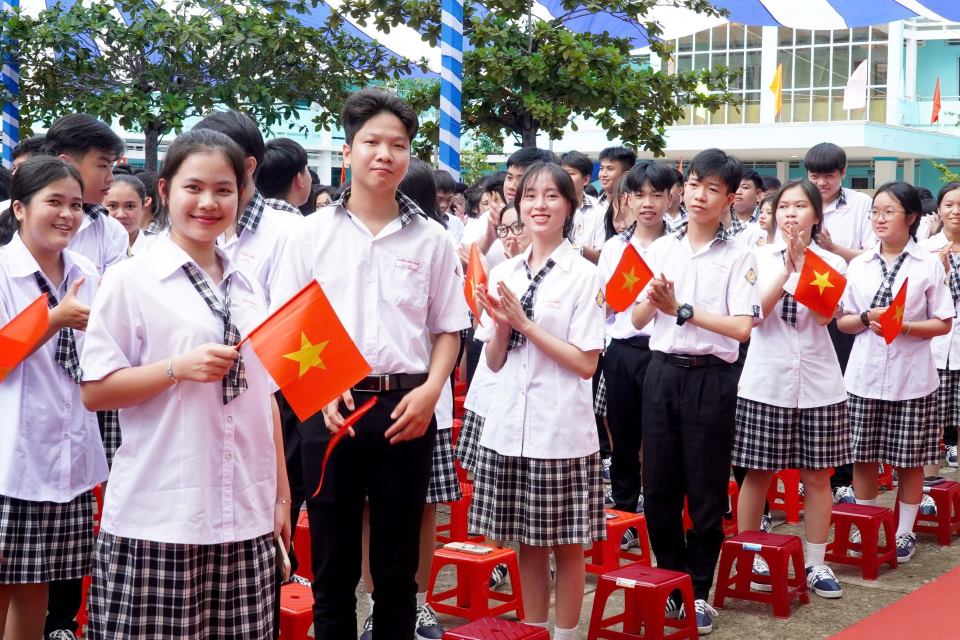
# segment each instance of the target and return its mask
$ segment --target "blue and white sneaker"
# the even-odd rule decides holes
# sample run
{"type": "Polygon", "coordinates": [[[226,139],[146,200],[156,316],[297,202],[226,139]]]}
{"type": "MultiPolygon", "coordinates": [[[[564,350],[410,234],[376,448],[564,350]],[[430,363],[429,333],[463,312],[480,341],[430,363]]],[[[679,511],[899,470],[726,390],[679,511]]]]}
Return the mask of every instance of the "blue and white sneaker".
{"type": "Polygon", "coordinates": [[[954,468],[958,467],[958,445],[946,446],[946,461],[948,466],[954,468]]]}
{"type": "MultiPolygon", "coordinates": [[[[695,602],[695,609],[697,629],[700,635],[707,635],[712,632],[713,624],[713,618],[720,614],[704,600],[698,598],[695,602]]],[[[681,608],[681,617],[686,614],[681,608]]]]}
{"type": "Polygon", "coordinates": [[[642,493],[638,497],[637,507],[636,508],[636,513],[640,514],[644,513],[644,497],[642,493]]]}
{"type": "Polygon", "coordinates": [[[896,543],[897,559],[898,563],[908,563],[916,553],[916,535],[912,532],[900,534],[896,538],[896,543]]]}
{"type": "Polygon", "coordinates": [[[612,459],[609,457],[603,457],[602,460],[602,479],[605,484],[611,484],[611,475],[612,459]]]}
{"type": "Polygon", "coordinates": [[[366,618],[363,626],[363,630],[359,640],[373,640],[373,629],[372,614],[366,618]]]}
{"type": "Polygon", "coordinates": [[[834,491],[834,501],[838,504],[856,504],[856,499],[855,492],[851,486],[839,486],[834,491]]]}
{"type": "Polygon", "coordinates": [[[683,611],[683,606],[682,601],[678,595],[676,593],[669,595],[665,608],[665,617],[668,619],[675,619],[681,616],[683,611]]]}
{"type": "Polygon", "coordinates": [[[764,514],[761,519],[760,530],[766,533],[771,533],[773,525],[772,517],[768,514],[764,514]]]}
{"type": "Polygon", "coordinates": [[[937,516],[937,507],[935,502],[929,494],[923,494],[919,507],[919,513],[926,516],[937,516]]]}
{"type": "Polygon", "coordinates": [[[604,500],[604,508],[614,508],[616,505],[612,495],[612,491],[609,487],[605,487],[603,496],[604,500]]]}
{"type": "Polygon", "coordinates": [[[491,573],[489,581],[489,590],[495,590],[502,585],[508,573],[508,569],[506,564],[500,563],[495,566],[491,573]]]}
{"type": "Polygon", "coordinates": [[[445,632],[444,628],[440,624],[435,613],[429,605],[426,604],[417,608],[415,640],[442,640],[445,632]]]}
{"type": "Polygon", "coordinates": [[[824,564],[811,566],[806,568],[806,578],[808,587],[817,595],[829,599],[834,599],[842,597],[843,591],[840,585],[830,567],[824,564]]]}
{"type": "MultiPolygon", "coordinates": [[[[759,554],[755,554],[753,559],[752,574],[769,578],[770,574],[768,564],[759,554]]],[[[772,592],[772,585],[755,582],[751,582],[750,586],[752,590],[763,592],[772,592]]]]}
{"type": "Polygon", "coordinates": [[[631,548],[640,546],[640,544],[637,530],[631,527],[625,531],[621,539],[620,547],[622,551],[627,551],[631,548]]]}

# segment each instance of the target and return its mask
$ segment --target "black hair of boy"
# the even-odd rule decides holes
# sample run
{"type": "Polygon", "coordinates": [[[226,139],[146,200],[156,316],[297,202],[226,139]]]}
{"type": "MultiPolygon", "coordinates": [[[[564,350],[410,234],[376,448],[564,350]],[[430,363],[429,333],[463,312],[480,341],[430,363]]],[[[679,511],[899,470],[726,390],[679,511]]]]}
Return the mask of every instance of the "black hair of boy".
{"type": "Polygon", "coordinates": [[[876,191],[873,197],[874,203],[880,194],[885,193],[897,201],[904,210],[904,216],[908,216],[914,213],[914,219],[910,225],[909,230],[910,237],[916,241],[916,235],[923,212],[923,207],[919,192],[914,186],[902,181],[896,181],[883,184],[876,191]]]}
{"type": "Polygon", "coordinates": [[[599,194],[596,188],[593,184],[589,184],[584,187],[584,194],[594,198],[598,198],[599,194]]]}
{"type": "Polygon", "coordinates": [[[682,172],[678,168],[674,168],[675,181],[675,185],[684,186],[685,178],[682,172]]]}
{"type": "MultiPolygon", "coordinates": [[[[457,183],[447,171],[440,169],[433,169],[432,173],[435,185],[435,191],[443,193],[452,194],[456,193],[457,183]]],[[[413,159],[411,159],[411,166],[413,163],[413,159]]]]}
{"type": "Polygon", "coordinates": [[[555,153],[549,150],[530,147],[526,148],[521,148],[509,156],[507,163],[508,168],[513,166],[525,168],[530,166],[538,162],[544,162],[557,163],[557,157],[555,153]]]}
{"type": "Polygon", "coordinates": [[[31,156],[44,153],[44,147],[45,135],[39,135],[20,140],[14,148],[12,154],[12,159],[16,160],[24,156],[31,156]]]}
{"type": "Polygon", "coordinates": [[[803,161],[804,167],[807,172],[821,174],[828,174],[837,171],[841,172],[845,171],[847,164],[846,154],[842,148],[833,143],[825,142],[813,146],[807,152],[803,161]]]}
{"type": "Polygon", "coordinates": [[[213,130],[223,134],[232,140],[243,150],[247,157],[252,157],[256,160],[258,172],[264,158],[265,145],[262,134],[254,121],[248,115],[236,110],[214,111],[206,116],[194,126],[192,130],[213,130]]]}
{"type": "Polygon", "coordinates": [[[127,176],[132,176],[133,172],[132,168],[128,165],[117,165],[112,168],[112,172],[114,176],[126,175],[127,176]]]}
{"type": "Polygon", "coordinates": [[[654,191],[668,192],[675,184],[675,177],[673,169],[665,165],[651,161],[643,161],[633,166],[624,178],[624,193],[632,193],[638,191],[648,183],[654,191]]]}
{"type": "Polygon", "coordinates": [[[727,188],[728,193],[735,193],[738,189],[743,177],[743,166],[737,158],[717,148],[711,148],[700,152],[691,160],[688,176],[694,176],[700,180],[712,177],[718,178],[727,188]]]}
{"type": "Polygon", "coordinates": [[[265,143],[263,160],[260,164],[256,179],[257,188],[265,198],[285,199],[289,192],[294,178],[302,173],[307,166],[308,160],[307,152],[299,143],[287,138],[277,138],[265,143]]]}
{"type": "Polygon", "coordinates": [[[741,182],[749,180],[749,181],[753,182],[755,188],[760,191],[763,191],[763,177],[758,172],[753,169],[745,169],[742,177],[741,182]]]}
{"type": "Polygon", "coordinates": [[[58,119],[50,128],[44,136],[43,146],[45,153],[56,156],[63,154],[73,156],[82,156],[93,150],[109,153],[115,159],[120,158],[125,153],[125,144],[118,134],[107,124],[87,114],[71,114],[58,119]]]}
{"type": "Polygon", "coordinates": [[[560,162],[561,166],[566,166],[573,169],[583,176],[592,177],[594,165],[591,159],[579,151],[573,150],[565,153],[560,156],[560,162]]]}
{"type": "Polygon", "coordinates": [[[916,187],[919,195],[921,199],[933,199],[933,194],[928,188],[924,187],[916,187]]]}
{"type": "Polygon", "coordinates": [[[464,195],[465,199],[465,215],[470,218],[474,218],[478,217],[480,204],[483,192],[479,185],[467,189],[464,195]]]}
{"type": "Polygon", "coordinates": [[[763,192],[773,192],[781,187],[781,182],[778,177],[772,176],[762,176],[763,184],[763,192]]]}
{"type": "Polygon", "coordinates": [[[604,148],[599,155],[599,162],[607,161],[616,162],[620,164],[624,171],[628,171],[636,163],[637,157],[635,152],[627,147],[619,146],[604,148]]]}
{"type": "Polygon", "coordinates": [[[354,137],[359,130],[371,119],[382,113],[391,113],[399,119],[406,130],[408,138],[412,142],[419,128],[419,121],[416,113],[408,103],[392,92],[371,88],[366,88],[351,94],[345,102],[341,114],[341,124],[345,133],[345,141],[347,145],[352,145],[354,137]]]}
{"type": "Polygon", "coordinates": [[[438,213],[436,201],[438,189],[437,184],[438,172],[446,175],[451,185],[455,184],[452,178],[446,171],[432,169],[429,164],[412,156],[406,175],[398,186],[398,190],[416,203],[425,214],[431,219],[446,227],[438,213]]]}
{"type": "Polygon", "coordinates": [[[456,182],[455,193],[458,194],[465,194],[469,187],[462,182],[456,182]]]}
{"type": "Polygon", "coordinates": [[[505,200],[503,189],[506,173],[504,172],[496,172],[486,177],[483,181],[481,187],[481,194],[495,193],[500,196],[501,202],[505,200]]]}

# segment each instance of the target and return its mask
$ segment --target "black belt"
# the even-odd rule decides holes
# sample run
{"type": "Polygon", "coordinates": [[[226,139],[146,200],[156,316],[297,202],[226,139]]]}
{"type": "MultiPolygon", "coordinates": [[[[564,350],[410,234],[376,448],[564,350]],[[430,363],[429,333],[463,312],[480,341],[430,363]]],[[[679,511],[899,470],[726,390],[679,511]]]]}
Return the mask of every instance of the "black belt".
{"type": "Polygon", "coordinates": [[[411,390],[421,385],[427,381],[428,377],[428,373],[412,374],[401,374],[393,374],[371,375],[364,378],[354,385],[351,390],[355,391],[377,393],[393,391],[402,391],[411,390]]]}
{"type": "Polygon", "coordinates": [[[658,357],[675,366],[683,368],[696,368],[714,366],[730,366],[730,363],[714,355],[692,355],[655,352],[653,357],[658,357]]]}
{"type": "Polygon", "coordinates": [[[612,339],[612,342],[628,345],[631,347],[649,349],[649,336],[643,335],[637,335],[629,338],[621,339],[616,338],[612,339]]]}

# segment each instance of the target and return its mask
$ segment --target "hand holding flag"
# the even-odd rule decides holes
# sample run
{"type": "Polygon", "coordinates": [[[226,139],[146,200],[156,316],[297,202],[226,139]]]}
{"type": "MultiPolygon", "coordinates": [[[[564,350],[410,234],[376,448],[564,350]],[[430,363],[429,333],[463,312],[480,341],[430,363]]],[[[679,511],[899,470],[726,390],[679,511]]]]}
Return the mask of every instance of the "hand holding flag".
{"type": "Polygon", "coordinates": [[[880,317],[878,321],[881,329],[881,334],[888,345],[898,336],[903,326],[904,318],[908,279],[905,279],[900,289],[887,309],[880,317]]]}
{"type": "Polygon", "coordinates": [[[49,321],[48,301],[45,295],[41,295],[8,323],[0,329],[0,382],[32,352],[47,330],[49,321]]]}
{"type": "Polygon", "coordinates": [[[819,256],[807,247],[804,254],[804,261],[794,295],[795,300],[815,313],[827,318],[832,318],[846,286],[847,282],[843,275],[831,267],[819,256]]]}
{"type": "Polygon", "coordinates": [[[619,262],[610,279],[606,285],[604,295],[610,308],[619,313],[630,307],[647,284],[653,277],[653,273],[632,244],[627,244],[619,262]]]}

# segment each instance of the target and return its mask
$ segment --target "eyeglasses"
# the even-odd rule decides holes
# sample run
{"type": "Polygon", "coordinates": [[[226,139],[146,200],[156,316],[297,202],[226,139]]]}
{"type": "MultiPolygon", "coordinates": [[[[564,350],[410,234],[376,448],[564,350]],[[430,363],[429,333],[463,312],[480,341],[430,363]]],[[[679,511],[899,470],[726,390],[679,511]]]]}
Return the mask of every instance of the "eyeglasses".
{"type": "Polygon", "coordinates": [[[871,220],[876,220],[881,219],[885,221],[891,220],[895,214],[900,213],[905,214],[907,211],[900,209],[901,210],[893,209],[887,209],[882,211],[878,210],[871,210],[870,214],[871,220]]]}
{"type": "Polygon", "coordinates": [[[524,231],[524,226],[522,222],[518,221],[510,225],[499,225],[495,227],[498,237],[502,239],[507,237],[508,233],[512,233],[514,235],[519,235],[524,231]]]}

